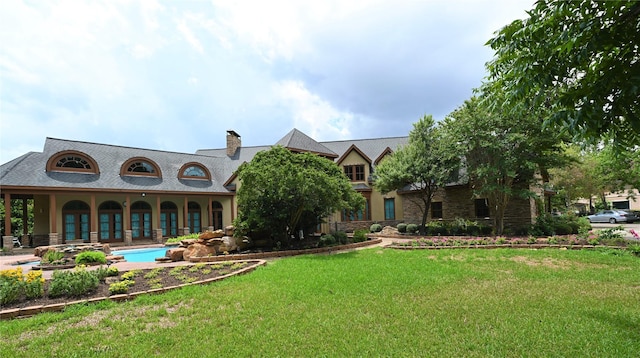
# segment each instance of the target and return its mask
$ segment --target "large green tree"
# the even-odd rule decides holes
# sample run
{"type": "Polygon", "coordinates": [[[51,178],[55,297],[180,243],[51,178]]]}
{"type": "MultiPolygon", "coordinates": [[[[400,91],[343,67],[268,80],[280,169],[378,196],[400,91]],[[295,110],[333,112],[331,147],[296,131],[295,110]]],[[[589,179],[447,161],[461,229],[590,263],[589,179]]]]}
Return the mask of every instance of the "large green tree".
{"type": "Polygon", "coordinates": [[[498,89],[506,94],[493,104],[497,108],[506,107],[512,109],[516,115],[532,108],[545,107],[549,110],[545,118],[545,124],[570,131],[575,137],[596,143],[603,139],[611,140],[616,146],[631,148],[640,144],[640,40],[640,1],[552,0],[538,0],[528,14],[529,18],[514,21],[500,30],[487,44],[495,51],[495,58],[487,64],[489,82],[484,85],[484,89],[493,92],[498,89]]]}
{"type": "Polygon", "coordinates": [[[375,181],[374,185],[380,192],[385,193],[395,190],[406,189],[411,191],[415,195],[407,196],[408,200],[412,200],[422,213],[421,228],[425,226],[432,200],[437,190],[443,187],[453,179],[454,174],[458,174],[459,160],[448,141],[443,140],[439,129],[431,116],[425,116],[415,123],[409,135],[409,143],[382,161],[375,169],[375,181]]]}
{"type": "Polygon", "coordinates": [[[311,153],[294,153],[280,146],[275,146],[271,150],[259,152],[251,161],[240,166],[237,172],[241,185],[237,193],[239,215],[235,222],[240,231],[265,234],[285,247],[289,244],[290,238],[297,235],[299,231],[312,228],[323,218],[339,210],[360,210],[364,205],[364,197],[352,189],[350,182],[334,162],[311,153]]]}
{"type": "Polygon", "coordinates": [[[495,234],[503,234],[504,218],[511,197],[531,197],[530,185],[546,175],[548,168],[563,164],[565,160],[561,146],[562,142],[561,134],[548,129],[544,129],[534,113],[523,114],[517,118],[506,113],[489,109],[486,102],[474,96],[445,118],[444,124],[447,140],[456,144],[459,155],[463,157],[467,175],[474,192],[478,197],[487,199],[493,220],[495,234]]]}

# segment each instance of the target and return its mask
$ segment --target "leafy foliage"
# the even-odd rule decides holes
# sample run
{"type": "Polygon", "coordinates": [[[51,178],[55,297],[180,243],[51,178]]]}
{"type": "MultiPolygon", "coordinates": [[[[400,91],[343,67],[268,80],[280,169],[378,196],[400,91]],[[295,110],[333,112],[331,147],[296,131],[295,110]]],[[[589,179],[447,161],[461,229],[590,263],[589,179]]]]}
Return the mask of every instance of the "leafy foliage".
{"type": "Polygon", "coordinates": [[[320,219],[340,210],[358,210],[364,206],[364,197],[352,189],[350,182],[334,162],[310,153],[294,153],[280,146],[275,146],[271,150],[258,153],[251,162],[241,165],[237,172],[241,185],[237,193],[239,214],[234,224],[237,228],[236,233],[243,235],[248,232],[265,232],[286,247],[291,236],[297,234],[299,230],[307,230],[316,226],[320,219]]]}
{"type": "Polygon", "coordinates": [[[77,265],[84,264],[106,264],[107,261],[105,253],[100,251],[84,251],[75,256],[75,262],[77,265]]]}
{"type": "Polygon", "coordinates": [[[96,290],[99,284],[99,280],[96,274],[87,270],[85,266],[81,265],[69,271],[64,271],[58,270],[54,271],[50,284],[48,293],[50,297],[59,297],[63,296],[70,297],[78,297],[89,292],[96,290]]]}
{"type": "Polygon", "coordinates": [[[495,52],[495,58],[487,64],[490,82],[484,85],[484,91],[505,90],[506,97],[494,102],[495,107],[509,107],[517,113],[545,106],[549,111],[545,119],[546,124],[569,130],[576,137],[590,140],[595,143],[605,138],[630,148],[640,143],[640,66],[638,44],[640,36],[640,2],[627,0],[621,1],[605,1],[587,0],[575,1],[553,0],[539,0],[529,13],[528,19],[514,21],[500,30],[488,43],[495,52]]]}
{"type": "Polygon", "coordinates": [[[431,202],[437,190],[455,179],[459,166],[459,160],[451,146],[451,142],[444,140],[438,127],[431,116],[425,116],[415,123],[409,135],[409,141],[408,145],[399,149],[389,157],[385,159],[376,167],[374,185],[380,192],[385,193],[395,190],[407,189],[418,195],[406,197],[411,200],[420,208],[422,215],[421,228],[426,224],[431,202]]]}
{"type": "Polygon", "coordinates": [[[530,185],[536,182],[536,173],[545,176],[548,168],[566,163],[561,146],[563,139],[562,134],[543,127],[534,113],[523,113],[519,116],[512,116],[507,113],[488,108],[487,103],[477,97],[473,97],[445,118],[444,128],[448,142],[455,143],[458,155],[463,157],[467,175],[474,192],[480,198],[487,198],[496,235],[502,235],[504,227],[504,217],[509,201],[512,197],[526,198],[531,196],[530,185]]]}

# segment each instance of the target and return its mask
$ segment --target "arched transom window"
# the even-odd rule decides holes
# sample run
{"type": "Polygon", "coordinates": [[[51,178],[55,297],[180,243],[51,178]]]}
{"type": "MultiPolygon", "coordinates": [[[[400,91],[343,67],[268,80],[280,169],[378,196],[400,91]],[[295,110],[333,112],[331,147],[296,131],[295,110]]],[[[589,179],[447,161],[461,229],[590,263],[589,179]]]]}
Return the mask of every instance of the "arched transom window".
{"type": "Polygon", "coordinates": [[[132,158],[125,162],[121,168],[121,172],[120,175],[139,176],[144,176],[161,177],[161,173],[157,164],[149,159],[145,158],[137,157],[139,158],[132,158]]]}
{"type": "Polygon", "coordinates": [[[186,164],[181,167],[179,174],[179,178],[184,179],[193,179],[210,180],[211,176],[207,168],[198,163],[192,162],[186,164]]]}
{"type": "Polygon", "coordinates": [[[47,165],[47,171],[62,171],[86,173],[92,173],[97,174],[99,171],[97,163],[89,156],[84,153],[76,151],[63,151],[56,154],[49,158],[47,165]]]}

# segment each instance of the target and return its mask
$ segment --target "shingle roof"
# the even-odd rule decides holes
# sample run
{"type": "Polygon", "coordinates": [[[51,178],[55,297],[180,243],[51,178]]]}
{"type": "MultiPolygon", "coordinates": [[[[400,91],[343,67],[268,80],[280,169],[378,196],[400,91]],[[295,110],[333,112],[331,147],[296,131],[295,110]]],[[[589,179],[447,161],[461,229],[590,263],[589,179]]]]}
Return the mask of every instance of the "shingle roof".
{"type": "MultiPolygon", "coordinates": [[[[7,186],[61,188],[73,187],[82,189],[147,191],[229,193],[224,184],[242,163],[250,161],[258,152],[270,149],[273,146],[240,147],[232,157],[226,156],[226,148],[198,150],[195,154],[173,152],[51,138],[47,138],[42,152],[29,152],[0,166],[0,185],[7,186]],[[100,174],[91,174],[63,172],[46,172],[47,160],[57,153],[70,150],[82,152],[94,159],[100,168],[100,174]],[[135,157],[147,158],[157,164],[162,174],[161,178],[135,176],[120,176],[121,167],[128,160],[135,157]],[[199,163],[208,168],[212,176],[211,181],[178,179],[178,173],[182,166],[190,162],[199,163]]],[[[292,150],[312,152],[335,159],[354,146],[371,160],[375,160],[388,148],[395,150],[408,143],[408,137],[399,137],[323,142],[317,142],[295,128],[277,143],[292,150]]]]}
{"type": "Polygon", "coordinates": [[[332,158],[339,157],[336,153],[329,149],[325,146],[311,138],[297,129],[293,129],[279,141],[275,145],[280,145],[286,148],[294,151],[309,152],[332,158]]]}
{"type": "Polygon", "coordinates": [[[4,164],[0,168],[0,176],[3,186],[41,187],[60,188],[68,187],[94,189],[110,189],[152,191],[191,192],[213,192],[224,193],[228,192],[222,185],[231,174],[234,166],[230,159],[199,155],[110,145],[50,138],[46,138],[43,153],[30,153],[4,164]],[[92,158],[99,164],[100,174],[90,174],[66,172],[46,172],[46,165],[49,158],[57,153],[70,150],[77,151],[84,153],[92,158]],[[148,158],[159,166],[162,174],[162,178],[131,176],[120,176],[121,167],[125,162],[134,157],[141,157],[148,158]],[[212,176],[211,181],[179,179],[178,173],[182,166],[190,162],[199,163],[208,168],[212,176]]]}

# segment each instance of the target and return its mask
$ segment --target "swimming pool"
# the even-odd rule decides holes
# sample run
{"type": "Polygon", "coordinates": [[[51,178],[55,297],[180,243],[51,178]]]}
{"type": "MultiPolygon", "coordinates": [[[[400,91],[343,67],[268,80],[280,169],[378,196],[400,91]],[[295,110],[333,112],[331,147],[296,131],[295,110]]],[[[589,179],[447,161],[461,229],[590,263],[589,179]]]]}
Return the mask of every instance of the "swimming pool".
{"type": "Polygon", "coordinates": [[[161,247],[157,248],[132,249],[122,250],[116,250],[112,251],[112,255],[122,255],[127,262],[155,262],[155,258],[164,257],[166,253],[167,249],[166,247],[161,247]]]}

